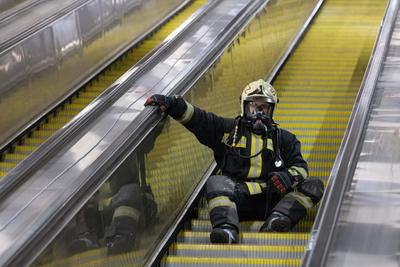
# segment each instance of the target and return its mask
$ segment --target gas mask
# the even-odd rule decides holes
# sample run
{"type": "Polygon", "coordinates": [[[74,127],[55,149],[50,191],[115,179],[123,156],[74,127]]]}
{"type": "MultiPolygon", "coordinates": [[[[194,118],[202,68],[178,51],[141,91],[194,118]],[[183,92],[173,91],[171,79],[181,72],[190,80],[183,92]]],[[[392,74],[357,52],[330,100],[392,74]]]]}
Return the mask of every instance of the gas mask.
{"type": "Polygon", "coordinates": [[[255,100],[253,101],[245,101],[244,105],[245,105],[244,115],[248,122],[249,128],[254,134],[261,135],[266,135],[268,127],[271,127],[273,110],[275,104],[266,102],[259,100],[255,100]]]}

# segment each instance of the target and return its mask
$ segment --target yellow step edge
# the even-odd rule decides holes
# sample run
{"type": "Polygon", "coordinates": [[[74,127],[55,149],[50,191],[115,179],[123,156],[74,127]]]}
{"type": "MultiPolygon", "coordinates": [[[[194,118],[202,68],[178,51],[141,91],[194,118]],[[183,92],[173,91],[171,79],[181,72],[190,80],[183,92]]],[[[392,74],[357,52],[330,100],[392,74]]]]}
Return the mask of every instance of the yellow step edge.
{"type": "Polygon", "coordinates": [[[9,154],[5,154],[5,159],[4,159],[5,161],[10,160],[22,160],[26,158],[28,156],[25,154],[21,154],[11,153],[7,153],[9,154]]]}
{"type": "Polygon", "coordinates": [[[162,259],[162,262],[168,264],[168,263],[187,264],[191,263],[202,264],[207,264],[216,263],[220,264],[243,265],[251,265],[255,264],[264,265],[280,265],[297,266],[301,263],[301,259],[277,259],[245,258],[224,258],[220,257],[216,258],[196,257],[171,256],[170,256],[162,259]]]}
{"type": "Polygon", "coordinates": [[[350,118],[346,117],[314,117],[308,116],[310,117],[298,116],[287,117],[279,116],[274,116],[274,119],[276,123],[283,124],[292,122],[303,123],[301,122],[310,123],[318,123],[322,124],[326,122],[331,122],[329,123],[335,122],[341,124],[347,125],[348,119],[350,118]]]}
{"type": "Polygon", "coordinates": [[[25,140],[25,144],[28,145],[30,144],[35,145],[39,145],[45,141],[47,139],[41,138],[26,138],[25,140]]]}
{"type": "Polygon", "coordinates": [[[345,98],[346,97],[354,97],[356,96],[358,92],[354,91],[355,92],[334,92],[314,91],[308,91],[307,89],[294,91],[295,92],[290,92],[288,93],[280,91],[282,90],[277,89],[279,98],[281,99],[285,99],[289,97],[296,98],[294,97],[300,96],[315,97],[325,97],[320,99],[325,99],[329,97],[332,98],[341,97],[345,98]]]}
{"type": "MultiPolygon", "coordinates": [[[[324,116],[328,117],[343,116],[343,117],[348,116],[351,114],[351,110],[330,110],[326,109],[312,110],[303,109],[302,108],[301,113],[297,113],[295,114],[307,115],[324,116]]],[[[284,109],[280,107],[280,104],[278,104],[275,116],[286,115],[293,115],[293,109],[284,109]]]]}
{"type": "Polygon", "coordinates": [[[280,125],[283,128],[287,128],[291,129],[298,128],[296,129],[314,130],[319,129],[317,130],[331,129],[335,129],[337,130],[332,130],[336,132],[339,130],[344,130],[347,126],[347,124],[341,123],[307,123],[287,122],[281,122],[280,125]]]}
{"type": "Polygon", "coordinates": [[[13,162],[7,162],[1,161],[0,163],[0,167],[7,168],[14,167],[18,164],[17,163],[13,162]]]}
{"type": "Polygon", "coordinates": [[[316,103],[308,103],[306,107],[304,103],[300,103],[296,102],[294,103],[280,103],[278,109],[285,112],[288,110],[295,114],[312,114],[312,111],[319,112],[323,114],[324,112],[327,113],[332,116],[330,113],[334,114],[336,111],[339,112],[344,112],[351,111],[352,107],[353,107],[353,103],[349,104],[344,104],[326,103],[322,104],[316,103]]]}
{"type": "Polygon", "coordinates": [[[171,246],[172,249],[177,250],[197,250],[195,249],[204,250],[234,250],[247,251],[270,252],[305,252],[305,246],[295,245],[291,246],[275,245],[262,245],[264,246],[256,245],[252,245],[234,244],[230,245],[222,244],[197,244],[177,243],[173,243],[171,246]]]}
{"type": "Polygon", "coordinates": [[[16,146],[15,150],[16,154],[18,152],[30,152],[36,149],[38,147],[36,146],[21,145],[17,145],[19,146],[16,146]]]}
{"type": "Polygon", "coordinates": [[[341,143],[342,139],[339,138],[327,139],[312,137],[302,137],[300,141],[302,142],[300,143],[313,143],[317,144],[322,143],[334,143],[338,145],[341,143]]]}

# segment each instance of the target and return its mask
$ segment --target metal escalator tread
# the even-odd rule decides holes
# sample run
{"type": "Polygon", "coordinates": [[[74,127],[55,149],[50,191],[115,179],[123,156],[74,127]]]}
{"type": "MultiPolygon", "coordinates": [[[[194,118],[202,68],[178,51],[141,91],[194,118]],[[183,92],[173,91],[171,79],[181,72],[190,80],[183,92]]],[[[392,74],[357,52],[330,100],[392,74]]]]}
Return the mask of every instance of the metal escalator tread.
{"type": "Polygon", "coordinates": [[[173,265],[180,266],[214,266],[218,265],[225,266],[248,266],[246,265],[255,266],[296,266],[300,265],[301,259],[279,258],[262,258],[248,257],[250,258],[242,257],[237,258],[213,257],[190,257],[174,256],[170,256],[165,260],[165,264],[173,266],[173,265]]]}
{"type": "MultiPolygon", "coordinates": [[[[272,245],[277,246],[305,246],[309,238],[309,233],[260,233],[244,232],[241,236],[241,244],[265,245],[270,246],[272,245]]],[[[177,243],[203,244],[209,244],[209,232],[189,231],[183,231],[178,234],[177,239],[177,243]]],[[[231,246],[227,246],[228,249],[231,246]]]]}
{"type": "Polygon", "coordinates": [[[305,247],[300,245],[294,246],[271,246],[243,245],[245,244],[236,245],[232,247],[228,247],[222,244],[202,244],[202,245],[186,243],[176,243],[170,247],[170,251],[176,251],[178,256],[211,256],[226,257],[244,257],[248,258],[257,257],[274,257],[276,253],[282,252],[287,253],[287,258],[297,258],[301,257],[301,253],[304,253],[305,247]],[[199,247],[203,248],[199,251],[197,250],[198,246],[199,247]]]}
{"type": "Polygon", "coordinates": [[[172,18],[161,28],[150,36],[140,44],[130,50],[95,78],[87,85],[82,88],[79,92],[69,99],[67,103],[60,107],[45,119],[33,130],[15,144],[12,150],[3,154],[0,160],[0,180],[13,168],[21,161],[23,160],[48,138],[61,128],[98,96],[110,85],[125,72],[152,49],[160,43],[174,30],[195,11],[206,3],[206,0],[195,0],[188,4],[186,8],[172,18]]]}
{"type": "MultiPolygon", "coordinates": [[[[274,83],[280,98],[275,117],[282,127],[294,132],[302,142],[303,155],[310,165],[310,175],[321,178],[326,184],[354,103],[379,27],[387,1],[349,0],[326,0],[310,29],[283,68],[274,83]]],[[[289,233],[258,233],[258,227],[263,222],[241,222],[243,231],[240,245],[210,245],[209,238],[210,224],[206,206],[203,201],[198,210],[198,218],[186,223],[186,228],[177,235],[176,240],[162,260],[162,266],[299,266],[309,238],[309,232],[316,213],[315,207],[299,226],[289,233]],[[275,250],[270,247],[275,246],[275,250]]],[[[221,60],[220,65],[226,64],[226,68],[214,75],[214,88],[229,88],[235,77],[241,76],[244,85],[252,79],[244,74],[235,73],[229,63],[221,60]]],[[[222,95],[215,98],[213,109],[216,113],[228,109],[237,110],[237,102],[224,102],[219,99],[237,99],[237,95],[222,95]]],[[[247,58],[260,56],[246,53],[250,48],[239,51],[234,46],[231,53],[235,55],[235,65],[248,67],[247,58]]],[[[256,38],[241,38],[240,43],[260,42],[263,37],[256,38]]],[[[252,64],[251,68],[260,68],[262,65],[252,64]]],[[[211,97],[205,97],[209,102],[211,97]]]]}

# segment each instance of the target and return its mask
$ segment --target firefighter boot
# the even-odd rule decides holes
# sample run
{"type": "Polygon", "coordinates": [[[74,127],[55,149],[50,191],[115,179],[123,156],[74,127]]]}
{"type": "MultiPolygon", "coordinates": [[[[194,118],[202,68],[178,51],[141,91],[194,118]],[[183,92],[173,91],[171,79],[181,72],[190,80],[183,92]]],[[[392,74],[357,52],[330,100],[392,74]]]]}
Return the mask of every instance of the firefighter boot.
{"type": "Polygon", "coordinates": [[[261,232],[286,232],[290,231],[291,227],[291,221],[289,217],[279,212],[275,211],[267,218],[267,219],[265,223],[261,226],[260,231],[261,232]]]}
{"type": "Polygon", "coordinates": [[[237,229],[233,226],[228,224],[224,224],[215,228],[211,231],[210,238],[211,243],[220,243],[229,244],[238,243],[239,236],[238,233],[237,229]]]}
{"type": "Polygon", "coordinates": [[[96,225],[90,220],[88,220],[88,216],[93,216],[93,219],[95,214],[92,214],[92,208],[87,208],[82,210],[77,214],[75,224],[76,222],[74,238],[69,242],[69,249],[72,254],[80,253],[88,250],[98,248],[99,244],[96,225]]]}
{"type": "Polygon", "coordinates": [[[105,240],[107,248],[107,252],[109,255],[113,255],[128,252],[133,250],[134,248],[136,236],[135,230],[137,223],[132,218],[126,217],[118,217],[113,220],[110,226],[107,227],[105,233],[105,240]]]}

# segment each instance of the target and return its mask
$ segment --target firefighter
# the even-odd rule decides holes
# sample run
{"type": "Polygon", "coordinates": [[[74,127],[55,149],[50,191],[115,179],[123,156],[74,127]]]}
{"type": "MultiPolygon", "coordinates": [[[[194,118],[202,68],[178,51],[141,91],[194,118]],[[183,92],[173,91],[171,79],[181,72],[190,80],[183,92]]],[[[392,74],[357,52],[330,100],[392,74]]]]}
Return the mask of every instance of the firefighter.
{"type": "Polygon", "coordinates": [[[141,186],[140,181],[132,179],[132,172],[126,166],[122,166],[110,181],[103,186],[100,191],[99,210],[101,212],[103,220],[102,221],[105,228],[104,235],[104,239],[107,249],[108,254],[117,254],[127,252],[134,250],[135,242],[143,231],[155,223],[157,211],[157,206],[152,193],[150,186],[143,184],[141,186]]]}
{"type": "Polygon", "coordinates": [[[69,249],[72,254],[99,247],[99,238],[104,238],[104,242],[107,248],[107,253],[111,255],[127,252],[133,250],[135,245],[135,241],[141,233],[148,227],[154,225],[157,213],[157,206],[152,192],[150,186],[145,183],[144,176],[145,171],[144,166],[144,152],[138,152],[133,154],[114,172],[112,176],[100,189],[77,215],[74,222],[75,236],[69,243],[69,249]]]}
{"type": "Polygon", "coordinates": [[[161,111],[165,112],[181,123],[196,136],[199,141],[213,150],[215,159],[220,170],[220,175],[210,176],[206,184],[206,195],[212,228],[210,239],[212,243],[239,243],[239,221],[246,220],[265,220],[259,232],[286,232],[296,225],[306,214],[308,210],[318,203],[323,193],[323,183],[318,179],[308,177],[308,167],[300,152],[300,144],[295,135],[284,129],[280,129],[273,119],[273,113],[278,101],[276,91],[271,85],[260,79],[249,84],[244,89],[241,96],[241,115],[234,119],[221,117],[192,105],[179,96],[152,95],[146,100],[145,105],[158,106],[161,111]]]}

